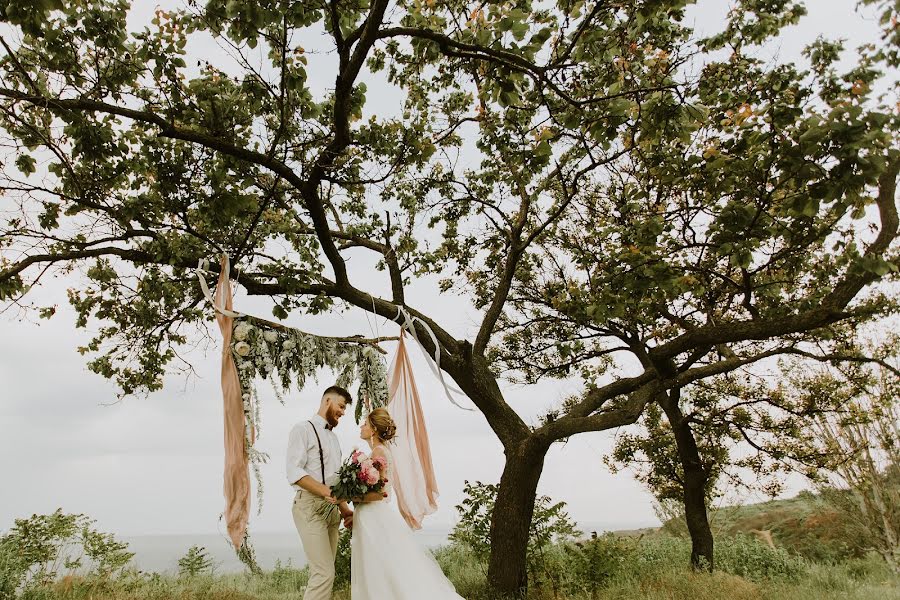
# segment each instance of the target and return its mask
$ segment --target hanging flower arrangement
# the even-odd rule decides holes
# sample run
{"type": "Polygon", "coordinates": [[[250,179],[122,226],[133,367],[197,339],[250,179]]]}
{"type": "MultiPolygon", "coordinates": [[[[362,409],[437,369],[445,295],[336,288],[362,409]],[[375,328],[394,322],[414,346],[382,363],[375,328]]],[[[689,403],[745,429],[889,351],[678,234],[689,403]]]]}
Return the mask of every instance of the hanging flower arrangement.
{"type": "Polygon", "coordinates": [[[351,338],[337,339],[313,335],[248,316],[234,319],[231,349],[239,377],[245,418],[245,446],[257,483],[258,508],[262,510],[262,489],[260,465],[268,460],[268,456],[254,449],[254,437],[260,434],[260,404],[255,382],[262,380],[270,380],[280,402],[284,403],[283,394],[289,392],[291,388],[302,389],[310,377],[314,378],[320,368],[327,367],[337,374],[336,384],[349,389],[354,381],[359,382],[354,418],[359,422],[364,410],[385,405],[388,400],[387,376],[384,362],[379,352],[371,344],[351,338]]]}
{"type": "Polygon", "coordinates": [[[234,320],[232,349],[245,401],[249,402],[256,395],[254,383],[257,379],[270,379],[279,399],[283,402],[282,394],[294,387],[298,390],[304,387],[309,376],[314,378],[319,368],[328,367],[337,374],[336,384],[348,389],[355,380],[359,382],[357,397],[364,401],[357,403],[355,419],[359,422],[364,404],[374,407],[386,405],[388,397],[386,369],[380,353],[369,343],[348,338],[342,340],[308,334],[294,329],[286,328],[247,316],[234,320]]]}

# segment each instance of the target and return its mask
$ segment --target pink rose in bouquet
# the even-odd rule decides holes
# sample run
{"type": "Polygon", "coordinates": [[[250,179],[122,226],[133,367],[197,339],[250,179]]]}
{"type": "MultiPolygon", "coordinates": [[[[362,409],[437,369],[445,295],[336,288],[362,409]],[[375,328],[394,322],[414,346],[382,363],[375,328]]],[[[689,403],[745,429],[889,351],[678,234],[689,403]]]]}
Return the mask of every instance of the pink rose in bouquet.
{"type": "Polygon", "coordinates": [[[373,467],[373,468],[368,470],[366,481],[368,485],[372,486],[378,483],[381,479],[381,475],[379,471],[373,467]]]}
{"type": "MultiPolygon", "coordinates": [[[[382,492],[387,480],[385,476],[387,461],[382,457],[370,457],[356,449],[338,470],[338,480],[331,488],[332,495],[339,501],[347,501],[362,497],[371,492],[382,492]]],[[[329,503],[323,511],[323,516],[328,516],[337,506],[329,503]]]]}

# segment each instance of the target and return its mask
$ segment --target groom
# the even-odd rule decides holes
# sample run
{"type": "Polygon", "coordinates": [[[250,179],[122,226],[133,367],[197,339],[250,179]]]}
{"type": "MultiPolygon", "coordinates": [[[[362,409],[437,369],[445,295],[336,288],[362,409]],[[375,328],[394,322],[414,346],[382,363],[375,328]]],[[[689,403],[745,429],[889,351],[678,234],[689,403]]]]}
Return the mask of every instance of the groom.
{"type": "Polygon", "coordinates": [[[309,581],[302,600],[329,600],[332,594],[340,517],[348,528],[352,526],[353,513],[346,502],[339,503],[340,514],[332,510],[327,518],[320,515],[321,508],[325,503],[336,504],[329,487],[335,483],[337,472],[341,464],[341,449],[337,438],[333,431],[352,399],[348,391],[338,386],[331,386],[324,391],[318,412],[309,419],[297,423],[290,432],[287,451],[286,472],[288,480],[296,490],[292,513],[309,565],[309,581]]]}

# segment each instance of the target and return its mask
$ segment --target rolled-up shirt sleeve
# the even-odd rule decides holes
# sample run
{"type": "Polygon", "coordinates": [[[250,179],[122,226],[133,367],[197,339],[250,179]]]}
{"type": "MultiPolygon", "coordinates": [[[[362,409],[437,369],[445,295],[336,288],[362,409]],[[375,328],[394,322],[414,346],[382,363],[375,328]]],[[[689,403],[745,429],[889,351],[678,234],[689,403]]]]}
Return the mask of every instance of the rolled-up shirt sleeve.
{"type": "Polygon", "coordinates": [[[290,431],[286,457],[286,475],[289,483],[293,485],[305,476],[311,474],[306,470],[308,459],[308,446],[305,432],[303,428],[297,425],[290,431]]]}

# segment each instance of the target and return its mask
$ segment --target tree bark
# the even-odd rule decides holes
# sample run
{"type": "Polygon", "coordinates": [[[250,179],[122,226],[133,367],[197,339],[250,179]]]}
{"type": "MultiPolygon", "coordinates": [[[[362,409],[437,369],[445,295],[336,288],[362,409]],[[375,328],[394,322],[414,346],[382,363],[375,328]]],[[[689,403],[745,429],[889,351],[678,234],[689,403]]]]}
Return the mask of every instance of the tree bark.
{"type": "Polygon", "coordinates": [[[696,442],[689,422],[684,416],[678,404],[680,395],[675,388],[660,403],[672,427],[683,472],[683,500],[687,525],[692,543],[691,564],[694,569],[712,571],[714,567],[714,542],[708,518],[706,503],[706,496],[709,474],[702,462],[696,442]]]}
{"type": "Polygon", "coordinates": [[[489,561],[488,580],[494,591],[505,597],[524,598],[527,588],[527,546],[537,489],[547,449],[535,449],[524,443],[513,451],[506,451],[506,462],[500,483],[491,523],[491,553],[489,561]]]}

